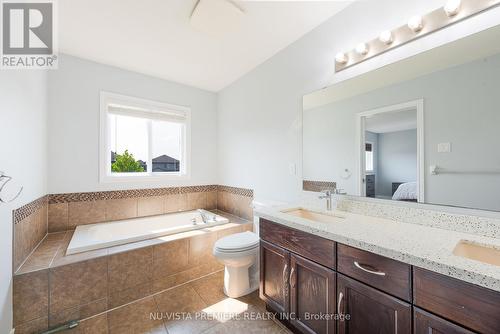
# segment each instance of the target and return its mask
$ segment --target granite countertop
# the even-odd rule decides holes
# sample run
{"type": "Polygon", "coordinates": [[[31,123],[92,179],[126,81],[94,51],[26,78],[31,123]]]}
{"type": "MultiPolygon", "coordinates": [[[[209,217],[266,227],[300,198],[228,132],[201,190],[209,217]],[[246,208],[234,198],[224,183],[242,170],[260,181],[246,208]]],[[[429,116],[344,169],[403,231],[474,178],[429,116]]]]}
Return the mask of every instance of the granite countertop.
{"type": "MultiPolygon", "coordinates": [[[[487,237],[426,226],[373,217],[336,210],[334,214],[343,217],[339,222],[323,223],[298,217],[282,212],[295,208],[308,208],[302,205],[290,205],[278,207],[257,207],[253,210],[256,216],[293,228],[344,244],[439,273],[500,292],[500,266],[491,265],[454,255],[453,250],[460,239],[500,248],[500,239],[487,237]]],[[[318,212],[317,208],[310,211],[318,212]]]]}

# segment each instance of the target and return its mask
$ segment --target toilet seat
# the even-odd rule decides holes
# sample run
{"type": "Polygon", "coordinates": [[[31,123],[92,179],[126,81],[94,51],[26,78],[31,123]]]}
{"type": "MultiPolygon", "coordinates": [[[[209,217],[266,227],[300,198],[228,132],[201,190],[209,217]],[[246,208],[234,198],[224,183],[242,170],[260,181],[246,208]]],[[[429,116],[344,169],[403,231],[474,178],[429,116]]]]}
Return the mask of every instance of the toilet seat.
{"type": "Polygon", "coordinates": [[[239,233],[227,236],[220,239],[216,241],[214,248],[216,252],[223,253],[235,253],[244,252],[255,249],[259,246],[259,237],[255,233],[247,231],[248,232],[239,233]]]}

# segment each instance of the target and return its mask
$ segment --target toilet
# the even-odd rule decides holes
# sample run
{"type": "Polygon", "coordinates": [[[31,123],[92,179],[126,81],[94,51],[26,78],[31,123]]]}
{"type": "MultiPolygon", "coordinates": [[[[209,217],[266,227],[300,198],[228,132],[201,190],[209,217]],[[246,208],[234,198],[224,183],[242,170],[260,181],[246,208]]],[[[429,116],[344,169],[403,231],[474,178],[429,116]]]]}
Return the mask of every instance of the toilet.
{"type": "Polygon", "coordinates": [[[259,237],[253,232],[246,231],[246,232],[230,235],[217,240],[214,246],[213,253],[219,262],[225,265],[224,282],[224,293],[231,298],[237,298],[255,291],[259,286],[259,237]]]}

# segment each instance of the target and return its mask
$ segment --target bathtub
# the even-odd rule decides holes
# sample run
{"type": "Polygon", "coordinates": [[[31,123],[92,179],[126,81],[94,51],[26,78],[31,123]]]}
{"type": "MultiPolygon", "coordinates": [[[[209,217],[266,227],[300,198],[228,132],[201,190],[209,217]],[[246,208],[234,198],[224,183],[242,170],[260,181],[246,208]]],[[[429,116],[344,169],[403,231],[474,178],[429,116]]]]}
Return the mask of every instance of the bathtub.
{"type": "Polygon", "coordinates": [[[77,226],[66,252],[66,255],[74,254],[92,250],[100,249],[154,238],[162,236],[224,224],[229,222],[228,219],[205,210],[190,211],[166,214],[162,215],[108,222],[77,226]],[[206,213],[210,219],[206,224],[203,221],[201,213],[206,213]]]}

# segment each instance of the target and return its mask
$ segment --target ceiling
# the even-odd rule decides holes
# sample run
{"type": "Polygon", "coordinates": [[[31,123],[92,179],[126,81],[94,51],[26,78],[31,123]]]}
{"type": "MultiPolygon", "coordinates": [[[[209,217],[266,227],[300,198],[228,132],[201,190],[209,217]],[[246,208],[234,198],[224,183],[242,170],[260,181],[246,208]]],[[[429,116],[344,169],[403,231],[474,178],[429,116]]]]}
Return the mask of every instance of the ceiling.
{"type": "Polygon", "coordinates": [[[417,113],[415,109],[406,110],[376,114],[370,117],[366,117],[365,126],[366,131],[369,131],[375,133],[386,133],[402,131],[406,130],[417,129],[417,113]]]}
{"type": "Polygon", "coordinates": [[[215,92],[224,88],[347,6],[349,1],[234,1],[236,10],[225,5],[226,0],[201,0],[194,18],[189,20],[198,0],[65,0],[58,2],[59,20],[59,52],[185,84],[215,92]]]}

